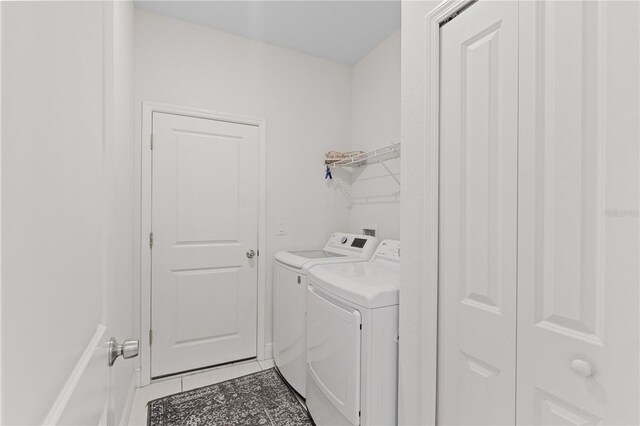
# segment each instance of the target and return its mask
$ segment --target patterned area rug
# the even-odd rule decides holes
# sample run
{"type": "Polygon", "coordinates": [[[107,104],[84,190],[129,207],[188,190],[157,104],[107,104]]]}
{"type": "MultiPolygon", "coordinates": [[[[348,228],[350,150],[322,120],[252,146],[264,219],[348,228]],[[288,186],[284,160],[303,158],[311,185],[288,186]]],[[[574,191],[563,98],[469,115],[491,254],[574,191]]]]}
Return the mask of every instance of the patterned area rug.
{"type": "Polygon", "coordinates": [[[274,369],[267,370],[208,386],[150,401],[148,405],[148,426],[174,426],[253,425],[282,426],[315,425],[308,414],[274,369]]]}

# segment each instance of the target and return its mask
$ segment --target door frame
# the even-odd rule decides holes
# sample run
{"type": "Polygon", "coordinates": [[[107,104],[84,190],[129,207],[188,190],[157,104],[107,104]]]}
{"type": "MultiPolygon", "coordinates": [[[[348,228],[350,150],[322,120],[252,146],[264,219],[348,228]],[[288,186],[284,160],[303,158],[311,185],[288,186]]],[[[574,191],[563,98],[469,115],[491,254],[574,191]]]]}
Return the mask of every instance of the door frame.
{"type": "MultiPolygon", "coordinates": [[[[0,349],[2,346],[2,314],[1,316],[2,308],[2,278],[2,256],[1,243],[0,246],[0,349]]],[[[2,60],[2,20],[2,5],[0,2],[0,103],[1,105],[2,93],[2,72],[1,68],[2,60]]],[[[2,204],[2,193],[1,189],[2,187],[1,159],[2,135],[2,114],[0,114],[0,207],[2,204]]],[[[2,241],[2,215],[0,211],[0,241],[2,241]]],[[[2,383],[0,380],[0,401],[2,401],[2,383]]],[[[2,405],[0,402],[0,422],[2,418],[2,405]]],[[[2,365],[2,351],[0,351],[0,369],[2,365]]]]}
{"type": "Polygon", "coordinates": [[[423,160],[425,171],[423,193],[427,194],[424,199],[422,220],[423,274],[423,287],[422,296],[418,307],[421,317],[419,326],[413,330],[403,326],[399,333],[409,339],[417,341],[417,345],[411,345],[411,350],[416,351],[415,356],[422,358],[417,386],[412,386],[411,392],[418,391],[419,395],[414,399],[422,402],[422,407],[413,407],[412,411],[418,413],[422,424],[436,424],[437,394],[438,293],[439,255],[439,173],[440,113],[440,25],[456,16],[460,12],[478,0],[443,0],[424,17],[426,60],[425,69],[425,126],[426,130],[424,135],[425,153],[423,160]]]}
{"type": "Polygon", "coordinates": [[[266,253],[266,119],[234,115],[197,108],[186,107],[150,101],[142,101],[141,141],[137,144],[136,179],[136,192],[135,233],[139,236],[135,240],[135,275],[140,281],[140,385],[145,386],[151,384],[151,355],[149,331],[151,326],[151,253],[149,249],[149,237],[151,230],[151,186],[152,182],[151,169],[152,159],[150,146],[152,130],[152,114],[156,112],[229,122],[239,124],[257,126],[259,130],[258,155],[259,167],[258,180],[258,232],[257,289],[257,322],[256,347],[258,360],[263,360],[267,351],[265,346],[266,328],[266,263],[263,259],[266,253]]]}

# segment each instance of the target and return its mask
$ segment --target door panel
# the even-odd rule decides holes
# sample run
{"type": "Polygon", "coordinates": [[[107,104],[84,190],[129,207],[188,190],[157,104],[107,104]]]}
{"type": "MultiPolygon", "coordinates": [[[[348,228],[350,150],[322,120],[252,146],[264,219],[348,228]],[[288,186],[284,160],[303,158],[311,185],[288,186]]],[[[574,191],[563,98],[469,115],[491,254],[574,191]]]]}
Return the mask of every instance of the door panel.
{"type": "Polygon", "coordinates": [[[520,108],[518,358],[518,422],[524,424],[638,424],[638,332],[638,206],[639,74],[640,6],[634,2],[523,2],[520,8],[520,108]],[[571,368],[576,359],[590,364],[594,374],[585,377],[571,368]]]}
{"type": "Polygon", "coordinates": [[[175,345],[189,344],[199,339],[234,335],[237,331],[237,323],[228,319],[237,319],[239,314],[237,308],[238,303],[239,273],[239,267],[203,270],[176,271],[175,287],[176,321],[176,340],[175,345]]]}
{"type": "Polygon", "coordinates": [[[247,258],[246,252],[257,247],[258,128],[253,126],[161,113],[153,113],[153,156],[152,223],[153,235],[152,266],[152,377],[160,376],[256,356],[257,260],[247,258]]]}
{"type": "Polygon", "coordinates": [[[441,76],[440,215],[439,335],[438,360],[438,422],[442,424],[513,424],[515,420],[516,281],[517,181],[517,42],[518,4],[513,2],[478,2],[441,28],[442,65],[441,76]]]}
{"type": "Polygon", "coordinates": [[[601,324],[597,324],[600,311],[595,296],[602,291],[598,273],[599,225],[602,196],[602,177],[597,171],[602,160],[601,141],[597,136],[597,51],[590,51],[595,38],[583,33],[582,19],[593,21],[595,17],[586,4],[565,4],[551,2],[543,6],[545,35],[536,61],[544,67],[545,88],[540,97],[544,136],[539,140],[542,158],[538,162],[541,217],[539,256],[541,262],[538,272],[544,275],[536,284],[538,296],[534,299],[538,326],[582,340],[591,340],[595,343],[600,343],[601,324]],[[566,31],[566,27],[577,31],[566,31]]]}
{"type": "Polygon", "coordinates": [[[238,241],[238,162],[240,146],[236,138],[227,136],[207,137],[197,133],[183,131],[176,131],[177,140],[176,164],[177,244],[202,243],[224,241],[238,241]],[[216,191],[210,191],[213,186],[216,191]],[[224,210],[219,208],[225,206],[224,210]]]}

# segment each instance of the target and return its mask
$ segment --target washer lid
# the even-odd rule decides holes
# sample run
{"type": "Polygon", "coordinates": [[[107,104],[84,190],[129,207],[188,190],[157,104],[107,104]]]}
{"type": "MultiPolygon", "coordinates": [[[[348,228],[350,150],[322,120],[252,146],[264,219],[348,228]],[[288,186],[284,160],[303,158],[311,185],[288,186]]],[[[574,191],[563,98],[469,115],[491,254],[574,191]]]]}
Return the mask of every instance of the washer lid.
{"type": "Polygon", "coordinates": [[[281,251],[276,253],[275,258],[278,261],[289,266],[299,269],[301,269],[303,265],[311,259],[305,257],[294,254],[288,251],[281,251]]]}
{"type": "Polygon", "coordinates": [[[345,254],[335,253],[324,250],[298,250],[296,251],[290,251],[291,254],[307,258],[308,259],[320,259],[341,257],[345,257],[345,254]]]}
{"type": "Polygon", "coordinates": [[[399,264],[379,259],[367,262],[341,263],[311,266],[308,274],[311,285],[316,286],[337,296],[349,302],[369,309],[395,305],[399,304],[399,264]]]}
{"type": "Polygon", "coordinates": [[[278,261],[289,266],[300,269],[306,264],[313,261],[318,262],[344,261],[349,259],[354,260],[358,259],[356,257],[327,252],[323,250],[300,250],[298,251],[281,251],[276,253],[275,258],[278,261]]]}
{"type": "Polygon", "coordinates": [[[323,249],[281,251],[276,254],[275,258],[280,262],[295,268],[300,269],[306,264],[312,261],[318,263],[344,261],[349,261],[357,259],[365,260],[369,260],[376,250],[378,246],[378,241],[375,237],[360,235],[335,232],[331,237],[323,249]]]}

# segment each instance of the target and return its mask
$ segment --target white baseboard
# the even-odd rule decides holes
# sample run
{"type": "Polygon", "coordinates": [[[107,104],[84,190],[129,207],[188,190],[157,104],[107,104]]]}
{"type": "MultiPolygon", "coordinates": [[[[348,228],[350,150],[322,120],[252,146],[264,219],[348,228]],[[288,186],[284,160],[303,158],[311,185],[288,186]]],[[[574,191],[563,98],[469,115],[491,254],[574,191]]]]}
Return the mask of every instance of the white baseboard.
{"type": "MultiPolygon", "coordinates": [[[[103,346],[103,339],[106,329],[104,325],[98,324],[94,334],[72,372],[42,423],[44,425],[56,425],[69,414],[66,410],[71,400],[76,401],[81,398],[81,390],[92,385],[86,382],[91,382],[94,377],[93,371],[88,374],[89,370],[94,370],[94,368],[87,368],[96,366],[96,360],[100,361],[103,357],[106,363],[106,352],[103,346]]],[[[93,423],[96,424],[102,416],[103,408],[103,404],[95,408],[100,410],[97,413],[93,423]]]]}
{"type": "Polygon", "coordinates": [[[124,405],[123,410],[119,424],[121,426],[127,426],[129,423],[130,414],[132,409],[134,397],[140,380],[140,372],[137,368],[132,378],[126,400],[124,405]]]}

